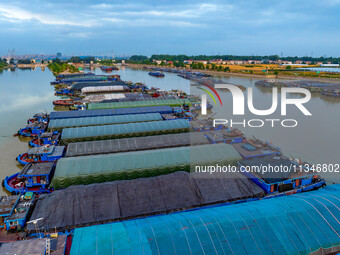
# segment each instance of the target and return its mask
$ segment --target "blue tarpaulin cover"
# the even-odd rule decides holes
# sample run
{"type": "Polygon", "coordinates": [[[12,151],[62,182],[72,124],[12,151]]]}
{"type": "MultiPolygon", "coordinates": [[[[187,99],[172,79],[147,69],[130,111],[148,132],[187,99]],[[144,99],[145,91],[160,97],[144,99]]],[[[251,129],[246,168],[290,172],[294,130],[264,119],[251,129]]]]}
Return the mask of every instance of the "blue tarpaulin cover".
{"type": "Polygon", "coordinates": [[[340,185],[333,185],[323,189],[306,193],[261,200],[239,204],[213,207],[165,215],[148,217],[139,219],[75,229],[71,251],[71,255],[102,254],[231,254],[244,254],[318,254],[335,253],[340,250],[340,185]]]}

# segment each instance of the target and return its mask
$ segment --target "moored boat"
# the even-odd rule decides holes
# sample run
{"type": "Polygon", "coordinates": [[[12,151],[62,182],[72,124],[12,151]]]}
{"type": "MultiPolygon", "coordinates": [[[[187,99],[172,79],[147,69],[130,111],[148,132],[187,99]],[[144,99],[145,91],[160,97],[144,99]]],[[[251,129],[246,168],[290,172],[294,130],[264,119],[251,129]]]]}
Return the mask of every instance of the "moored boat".
{"type": "Polygon", "coordinates": [[[55,166],[55,162],[48,162],[46,163],[31,163],[26,165],[20,172],[10,176],[6,177],[3,182],[3,186],[12,194],[16,194],[28,192],[39,193],[49,193],[53,190],[49,188],[49,184],[53,174],[55,166]]]}
{"type": "Polygon", "coordinates": [[[157,71],[158,72],[151,72],[147,73],[151,76],[158,77],[162,77],[166,76],[162,73],[157,71]]]}
{"type": "Polygon", "coordinates": [[[66,99],[64,100],[57,100],[53,101],[53,105],[58,106],[72,106],[76,104],[81,104],[81,101],[79,100],[70,99],[66,99]]]}
{"type": "Polygon", "coordinates": [[[59,159],[63,156],[64,152],[65,146],[53,146],[45,145],[45,146],[30,148],[26,153],[20,154],[17,158],[17,160],[20,164],[25,165],[29,163],[53,162],[59,159]]]}
{"type": "Polygon", "coordinates": [[[46,145],[57,145],[60,137],[60,133],[56,131],[52,132],[47,132],[43,133],[38,137],[31,140],[30,139],[29,146],[34,147],[38,147],[46,145]]]}
{"type": "Polygon", "coordinates": [[[31,137],[35,137],[41,134],[45,131],[47,127],[47,123],[45,122],[40,123],[38,122],[34,122],[36,123],[32,123],[28,124],[25,128],[23,128],[18,131],[18,135],[22,136],[31,137]]]}
{"type": "Polygon", "coordinates": [[[34,115],[33,118],[28,119],[27,124],[38,122],[48,122],[49,116],[49,114],[45,113],[38,113],[34,115]]]}

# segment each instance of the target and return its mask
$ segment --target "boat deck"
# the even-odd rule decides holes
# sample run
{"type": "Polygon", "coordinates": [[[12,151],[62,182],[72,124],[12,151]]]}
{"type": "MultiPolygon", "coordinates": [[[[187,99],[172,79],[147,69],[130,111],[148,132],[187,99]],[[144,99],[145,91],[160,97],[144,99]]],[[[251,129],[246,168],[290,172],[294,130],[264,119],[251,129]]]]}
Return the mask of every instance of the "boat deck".
{"type": "Polygon", "coordinates": [[[248,159],[258,157],[262,157],[270,155],[277,155],[281,154],[280,150],[269,144],[261,142],[257,142],[255,147],[253,143],[249,142],[245,141],[247,142],[237,143],[233,144],[234,147],[243,158],[248,159]],[[255,150],[249,150],[250,148],[255,150]]]}
{"type": "Polygon", "coordinates": [[[12,196],[1,196],[0,199],[0,216],[7,215],[9,215],[11,212],[17,201],[19,197],[19,195],[16,195],[12,196]]]}
{"type": "Polygon", "coordinates": [[[254,166],[258,167],[256,171],[255,168],[249,170],[254,176],[263,180],[268,184],[284,181],[290,179],[300,178],[303,176],[309,176],[314,174],[314,173],[305,169],[301,172],[299,166],[285,157],[272,156],[268,156],[263,158],[255,158],[247,160],[240,161],[240,164],[244,166],[254,167],[254,166]],[[264,167],[268,167],[268,171],[263,171],[264,167]],[[282,169],[284,168],[288,170],[280,170],[276,171],[275,169],[282,169]],[[273,169],[275,170],[269,170],[269,167],[273,169]]]}
{"type": "Polygon", "coordinates": [[[54,162],[45,162],[43,163],[30,163],[24,166],[24,167],[21,171],[18,176],[19,178],[23,176],[24,175],[46,175],[50,173],[54,164],[54,162]]]}

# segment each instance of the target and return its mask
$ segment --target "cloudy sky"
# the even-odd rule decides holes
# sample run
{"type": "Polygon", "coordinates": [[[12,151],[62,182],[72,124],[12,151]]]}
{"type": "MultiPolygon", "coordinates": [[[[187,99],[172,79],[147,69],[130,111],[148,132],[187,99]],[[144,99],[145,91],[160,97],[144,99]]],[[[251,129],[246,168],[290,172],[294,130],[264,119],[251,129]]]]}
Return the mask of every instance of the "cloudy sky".
{"type": "Polygon", "coordinates": [[[340,0],[231,0],[217,1],[185,0],[117,1],[83,0],[79,1],[65,0],[36,0],[8,1],[0,0],[0,55],[6,54],[8,50],[14,48],[17,54],[35,53],[42,54],[54,54],[59,51],[67,55],[103,55],[140,54],[149,55],[158,53],[171,54],[213,54],[268,55],[266,54],[309,56],[340,56],[340,0]]]}

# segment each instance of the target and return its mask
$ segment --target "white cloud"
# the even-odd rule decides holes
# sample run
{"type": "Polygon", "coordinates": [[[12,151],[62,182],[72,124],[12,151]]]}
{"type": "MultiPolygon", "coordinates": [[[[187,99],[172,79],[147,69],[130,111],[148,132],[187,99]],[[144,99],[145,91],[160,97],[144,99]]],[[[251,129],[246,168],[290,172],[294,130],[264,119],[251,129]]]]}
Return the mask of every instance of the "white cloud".
{"type": "Polygon", "coordinates": [[[50,25],[67,25],[74,26],[89,27],[93,25],[91,22],[78,22],[67,20],[66,20],[62,17],[53,17],[52,15],[48,15],[30,12],[30,11],[23,10],[23,9],[11,6],[1,6],[0,4],[0,18],[1,16],[12,22],[34,21],[37,21],[43,24],[50,25]]]}
{"type": "MultiPolygon", "coordinates": [[[[187,9],[178,11],[178,9],[177,11],[178,6],[176,6],[176,10],[170,10],[172,9],[164,10],[150,10],[142,11],[126,12],[125,15],[147,15],[163,17],[175,17],[188,18],[199,17],[206,13],[213,12],[217,10],[218,9],[217,5],[211,4],[204,4],[206,3],[198,5],[189,7],[187,9]]],[[[228,5],[226,9],[228,9],[232,7],[228,5]]]]}
{"type": "MultiPolygon", "coordinates": [[[[214,12],[221,11],[225,14],[227,11],[232,9],[232,5],[219,5],[207,3],[188,5],[153,6],[147,5],[113,4],[100,4],[80,7],[76,10],[77,5],[71,6],[67,12],[58,9],[58,5],[41,5],[40,12],[8,5],[0,5],[0,21],[15,23],[23,23],[27,22],[38,23],[50,26],[64,26],[77,27],[80,38],[90,35],[80,29],[90,27],[104,27],[111,24],[122,27],[127,26],[167,26],[165,25],[184,27],[201,26],[202,20],[197,18],[214,17],[214,12]],[[76,11],[76,14],[72,13],[76,11]]],[[[64,36],[72,36],[72,34],[65,33],[64,36]]]]}

